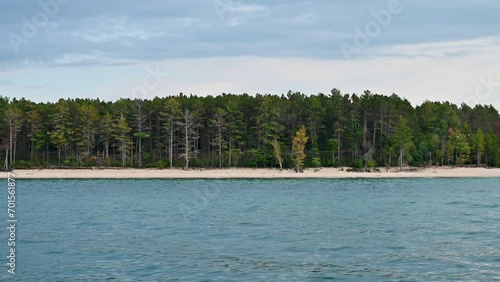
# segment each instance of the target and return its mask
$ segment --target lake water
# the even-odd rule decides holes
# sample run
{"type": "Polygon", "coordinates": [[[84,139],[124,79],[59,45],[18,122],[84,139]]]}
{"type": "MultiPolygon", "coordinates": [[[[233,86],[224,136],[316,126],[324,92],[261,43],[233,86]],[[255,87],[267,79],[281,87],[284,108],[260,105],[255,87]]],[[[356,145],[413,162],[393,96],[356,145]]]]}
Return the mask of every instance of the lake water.
{"type": "MultiPolygon", "coordinates": [[[[319,281],[331,279],[367,281],[406,281],[469,280],[490,281],[500,278],[500,179],[345,179],[341,180],[18,180],[17,274],[12,277],[4,266],[0,279],[6,281],[306,281],[319,281]]],[[[7,226],[6,206],[7,200],[6,189],[2,189],[1,196],[2,226],[7,226]]],[[[0,241],[3,260],[7,262],[7,235],[3,227],[0,241]]]]}

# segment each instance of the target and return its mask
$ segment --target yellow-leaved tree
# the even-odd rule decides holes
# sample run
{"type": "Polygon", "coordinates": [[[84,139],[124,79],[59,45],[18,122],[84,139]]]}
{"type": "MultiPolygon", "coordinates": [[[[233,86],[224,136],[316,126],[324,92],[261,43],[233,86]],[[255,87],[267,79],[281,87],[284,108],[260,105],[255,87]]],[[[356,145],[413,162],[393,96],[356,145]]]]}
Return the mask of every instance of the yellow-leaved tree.
{"type": "Polygon", "coordinates": [[[305,150],[305,146],[308,141],[309,137],[307,135],[306,129],[304,125],[302,125],[296,133],[296,134],[293,140],[293,160],[294,158],[296,169],[295,167],[296,172],[300,172],[306,155],[304,151],[305,150]]]}

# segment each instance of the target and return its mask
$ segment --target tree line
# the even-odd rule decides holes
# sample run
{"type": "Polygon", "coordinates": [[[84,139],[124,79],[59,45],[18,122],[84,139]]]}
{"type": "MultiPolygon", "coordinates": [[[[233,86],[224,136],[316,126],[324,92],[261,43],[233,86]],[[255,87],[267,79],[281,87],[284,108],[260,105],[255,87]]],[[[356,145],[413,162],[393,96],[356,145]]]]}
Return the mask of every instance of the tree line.
{"type": "Polygon", "coordinates": [[[226,94],[203,97],[182,94],[168,97],[156,97],[150,100],[134,99],[122,99],[112,102],[95,99],[61,99],[54,103],[35,103],[25,99],[11,99],[0,96],[0,156],[4,169],[47,167],[130,167],[187,168],[260,167],[294,168],[299,171],[303,167],[349,166],[362,169],[386,166],[472,165],[500,167],[500,119],[498,111],[492,105],[478,105],[472,108],[465,104],[459,106],[446,102],[427,101],[415,107],[407,100],[396,95],[386,96],[365,91],[362,95],[341,93],[337,88],[328,94],[308,95],[291,91],[282,95],[270,95],[226,94]]]}

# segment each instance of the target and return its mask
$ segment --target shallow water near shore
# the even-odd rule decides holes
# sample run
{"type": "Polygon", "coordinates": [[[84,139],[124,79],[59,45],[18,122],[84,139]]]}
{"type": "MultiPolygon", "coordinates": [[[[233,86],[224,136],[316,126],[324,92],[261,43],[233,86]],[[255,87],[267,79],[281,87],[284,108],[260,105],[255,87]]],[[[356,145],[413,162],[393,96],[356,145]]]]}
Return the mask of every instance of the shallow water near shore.
{"type": "MultiPolygon", "coordinates": [[[[4,281],[295,281],[320,281],[329,279],[375,281],[500,280],[500,178],[426,179],[325,179],[231,180],[17,180],[18,223],[17,236],[17,269],[15,277],[8,273],[5,264],[0,279],[4,281]]],[[[7,263],[7,233],[2,231],[0,241],[3,261],[7,263]]],[[[7,190],[2,188],[0,210],[7,210],[7,190]]],[[[5,211],[3,225],[7,227],[5,211]]]]}

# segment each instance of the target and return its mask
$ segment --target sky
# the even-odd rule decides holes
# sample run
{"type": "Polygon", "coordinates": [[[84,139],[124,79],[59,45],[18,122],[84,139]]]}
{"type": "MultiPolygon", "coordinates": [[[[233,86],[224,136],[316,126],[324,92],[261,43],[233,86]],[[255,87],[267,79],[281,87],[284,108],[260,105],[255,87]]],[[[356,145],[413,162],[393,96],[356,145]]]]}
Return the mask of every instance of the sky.
{"type": "Polygon", "coordinates": [[[113,101],[122,98],[147,98],[175,95],[180,93],[204,96],[224,93],[281,94],[293,90],[307,94],[328,93],[335,87],[348,94],[369,90],[373,93],[389,95],[393,93],[408,99],[416,106],[426,100],[452,102],[456,104],[490,104],[500,109],[500,1],[492,0],[256,0],[120,0],[0,0],[0,83],[0,96],[24,98],[37,102],[56,101],[61,98],[96,98],[113,101]]]}

